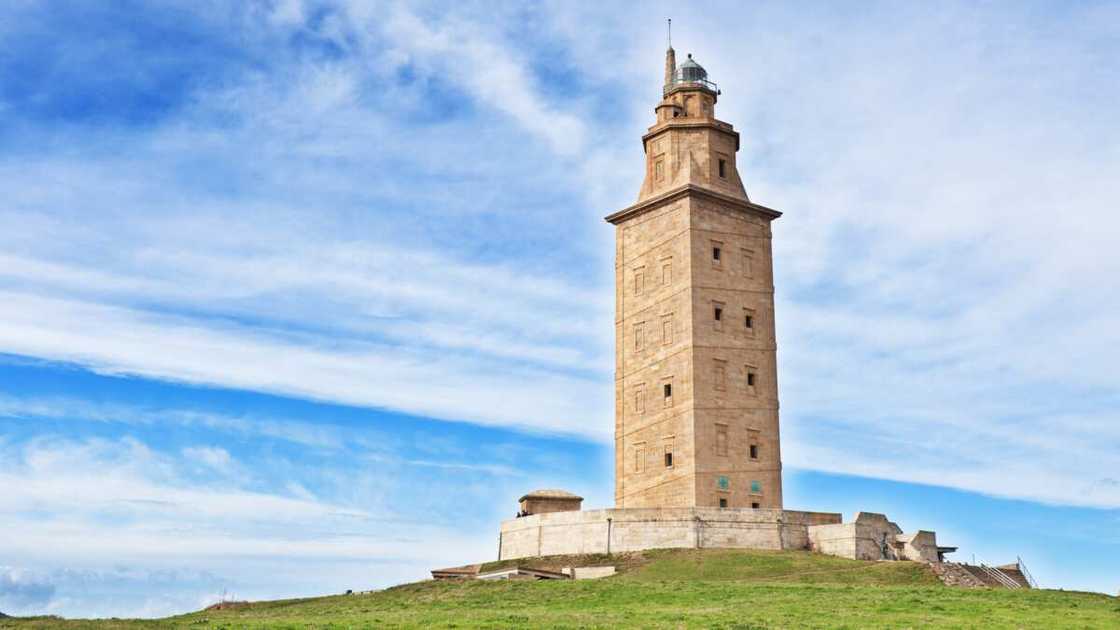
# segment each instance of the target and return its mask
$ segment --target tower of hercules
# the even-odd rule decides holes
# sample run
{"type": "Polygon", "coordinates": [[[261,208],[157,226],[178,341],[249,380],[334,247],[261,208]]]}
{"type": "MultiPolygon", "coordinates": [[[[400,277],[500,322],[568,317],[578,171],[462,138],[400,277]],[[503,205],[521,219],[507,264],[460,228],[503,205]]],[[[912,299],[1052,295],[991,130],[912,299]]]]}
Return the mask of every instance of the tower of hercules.
{"type": "Polygon", "coordinates": [[[646,157],[645,176],[636,204],[606,217],[616,228],[616,508],[673,507],[782,508],[773,282],[770,223],[781,213],[749,201],[735,161],[740,137],[731,125],[714,117],[719,91],[691,56],[678,67],[672,47],[667,50],[663,99],[655,106],[656,121],[642,138],[646,157]]]}

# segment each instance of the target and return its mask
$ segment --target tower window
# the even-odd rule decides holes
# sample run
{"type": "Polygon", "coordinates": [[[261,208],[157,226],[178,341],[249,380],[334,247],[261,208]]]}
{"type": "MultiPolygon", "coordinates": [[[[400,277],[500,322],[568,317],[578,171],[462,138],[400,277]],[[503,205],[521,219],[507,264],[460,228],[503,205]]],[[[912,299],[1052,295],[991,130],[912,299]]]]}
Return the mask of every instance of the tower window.
{"type": "Polygon", "coordinates": [[[749,314],[745,314],[744,318],[745,328],[749,329],[753,329],[753,316],[749,314]]]}
{"type": "Polygon", "coordinates": [[[718,173],[720,178],[726,178],[726,161],[722,159],[718,159],[718,173]]]}
{"type": "Polygon", "coordinates": [[[713,246],[712,255],[713,262],[717,262],[718,263],[721,259],[721,248],[718,246],[713,246]]]}
{"type": "Polygon", "coordinates": [[[751,505],[752,509],[759,509],[760,507],[760,503],[756,502],[752,502],[751,505]]]}
{"type": "Polygon", "coordinates": [[[634,336],[635,350],[642,350],[644,346],[644,322],[640,322],[634,325],[634,336]]]}
{"type": "Polygon", "coordinates": [[[673,467],[673,455],[672,451],[667,450],[664,454],[664,463],[666,468],[670,468],[673,467]]]}
{"type": "Polygon", "coordinates": [[[638,267],[634,269],[634,295],[641,295],[644,291],[645,267],[638,267]]]}
{"type": "Polygon", "coordinates": [[[645,399],[646,391],[645,384],[639,384],[634,390],[634,409],[637,414],[641,414],[645,413],[645,399]]]}
{"type": "Polygon", "coordinates": [[[722,508],[727,508],[728,506],[728,502],[726,498],[720,498],[719,501],[719,507],[722,508]]]}
{"type": "Polygon", "coordinates": [[[756,376],[754,372],[748,372],[747,377],[747,386],[753,388],[756,384],[756,376]]]}
{"type": "Polygon", "coordinates": [[[762,486],[760,481],[752,480],[750,485],[750,489],[751,493],[756,494],[762,494],[762,486]]]}
{"type": "Polygon", "coordinates": [[[723,490],[724,491],[729,490],[729,480],[727,476],[722,475],[718,477],[718,486],[719,490],[723,490]]]}
{"type": "Polygon", "coordinates": [[[672,383],[665,383],[663,387],[663,392],[664,398],[669,399],[672,397],[672,383]]]}
{"type": "Polygon", "coordinates": [[[722,317],[722,310],[723,310],[721,306],[718,305],[714,307],[713,317],[716,322],[721,321],[722,317]]]}
{"type": "Polygon", "coordinates": [[[664,345],[671,344],[673,335],[672,319],[670,315],[662,319],[662,340],[664,345]]]}
{"type": "Polygon", "coordinates": [[[755,460],[759,459],[759,446],[756,444],[751,444],[749,447],[749,453],[750,459],[755,460]]]}
{"type": "Polygon", "coordinates": [[[644,471],[645,451],[644,445],[638,445],[635,450],[634,471],[640,473],[644,471]]]}
{"type": "Polygon", "coordinates": [[[716,424],[716,435],[715,448],[717,456],[727,456],[728,452],[728,425],[716,424]]]}

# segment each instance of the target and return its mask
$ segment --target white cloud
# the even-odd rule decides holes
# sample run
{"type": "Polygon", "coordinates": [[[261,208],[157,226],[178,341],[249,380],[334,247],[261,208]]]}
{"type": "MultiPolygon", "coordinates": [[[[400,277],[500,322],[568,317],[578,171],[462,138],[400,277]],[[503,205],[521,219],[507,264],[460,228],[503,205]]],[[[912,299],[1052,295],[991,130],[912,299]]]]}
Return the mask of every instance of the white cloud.
{"type": "Polygon", "coordinates": [[[331,450],[340,449],[346,438],[335,426],[320,422],[248,415],[233,415],[181,408],[146,408],[129,405],[98,403],[73,397],[31,398],[0,395],[0,418],[21,418],[65,420],[79,422],[103,422],[145,426],[170,425],[216,431],[224,435],[262,437],[278,439],[308,447],[331,450]]]}
{"type": "Polygon", "coordinates": [[[402,4],[395,4],[386,16],[376,15],[369,23],[380,27],[380,35],[390,40],[394,48],[391,52],[403,63],[415,64],[429,73],[450,79],[478,101],[508,114],[524,129],[543,138],[558,154],[575,157],[585,146],[587,132],[581,119],[552,105],[540,95],[534,84],[540,81],[526,67],[521,57],[522,51],[508,48],[501,43],[496,32],[475,15],[463,20],[450,11],[438,18],[425,20],[402,4]]]}
{"type": "Polygon", "coordinates": [[[188,447],[183,450],[183,454],[187,459],[199,462],[207,466],[220,471],[224,471],[229,469],[233,463],[229,452],[219,447],[201,446],[199,447],[188,447]]]}
{"type": "MultiPolygon", "coordinates": [[[[423,576],[432,567],[466,560],[489,551],[490,539],[480,540],[430,518],[414,518],[396,511],[370,494],[361,495],[365,508],[318,499],[298,483],[285,494],[248,489],[234,470],[210,484],[202,485],[188,473],[202,449],[186,449],[179,457],[160,452],[137,440],[88,440],[42,439],[16,446],[0,446],[0,485],[6,489],[0,516],[6,527],[0,553],[12,567],[0,571],[0,602],[8,613],[161,616],[192,609],[197,599],[225,585],[250,598],[305,595],[378,587],[423,576]],[[283,570],[298,562],[301,571],[283,570]],[[37,566],[34,572],[15,567],[37,566]]],[[[369,471],[356,471],[346,475],[349,488],[370,487],[369,471]]],[[[205,449],[212,458],[220,449],[205,449]]],[[[228,454],[215,456],[225,462],[228,454]]]]}
{"type": "Polygon", "coordinates": [[[604,424],[580,422],[585,418],[606,415],[603,400],[572,398],[569,392],[582,387],[582,379],[494,361],[435,355],[421,350],[356,341],[331,348],[327,339],[294,340],[291,336],[237,326],[216,327],[130,309],[4,292],[0,297],[11,310],[0,324],[0,345],[9,352],[85,364],[101,373],[136,374],[189,382],[208,383],[372,406],[394,408],[440,418],[517,426],[533,430],[606,435],[604,424]],[[84,334],[78,322],[97,322],[98,336],[84,334]],[[511,374],[523,379],[521,386],[511,388],[511,374]]]}
{"type": "Polygon", "coordinates": [[[27,570],[11,567],[0,566],[0,611],[6,610],[10,614],[26,610],[42,609],[52,598],[55,592],[55,586],[41,576],[27,570]]]}

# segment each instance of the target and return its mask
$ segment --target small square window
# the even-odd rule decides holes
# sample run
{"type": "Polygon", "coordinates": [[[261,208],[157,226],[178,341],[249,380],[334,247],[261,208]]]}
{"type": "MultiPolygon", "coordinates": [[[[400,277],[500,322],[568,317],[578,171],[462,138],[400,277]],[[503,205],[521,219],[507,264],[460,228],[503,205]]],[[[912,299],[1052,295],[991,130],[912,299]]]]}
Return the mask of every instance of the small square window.
{"type": "Polygon", "coordinates": [[[728,502],[726,498],[720,498],[719,501],[719,507],[722,508],[727,508],[728,506],[728,502]]]}
{"type": "Polygon", "coordinates": [[[751,505],[752,509],[759,509],[760,507],[760,503],[756,502],[752,502],[751,505]]]}
{"type": "Polygon", "coordinates": [[[756,481],[751,481],[750,488],[751,493],[756,494],[762,494],[762,486],[760,481],[756,481]]]}
{"type": "Polygon", "coordinates": [[[749,447],[749,453],[750,459],[755,460],[759,459],[759,446],[756,444],[751,444],[749,447]]]}
{"type": "Polygon", "coordinates": [[[718,486],[719,490],[725,490],[723,491],[729,490],[729,478],[722,475],[718,477],[718,486]]]}
{"type": "Polygon", "coordinates": [[[720,178],[726,178],[726,161],[722,159],[718,159],[718,173],[720,178]]]}
{"type": "Polygon", "coordinates": [[[673,467],[673,454],[670,450],[664,453],[664,458],[665,468],[669,468],[673,467]]]}

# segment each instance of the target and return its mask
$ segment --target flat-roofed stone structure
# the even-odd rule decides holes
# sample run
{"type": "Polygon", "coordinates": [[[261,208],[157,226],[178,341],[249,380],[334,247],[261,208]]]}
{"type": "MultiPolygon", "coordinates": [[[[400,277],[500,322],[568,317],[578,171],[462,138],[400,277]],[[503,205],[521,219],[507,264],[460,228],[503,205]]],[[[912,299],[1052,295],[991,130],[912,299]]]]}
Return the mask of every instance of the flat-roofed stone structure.
{"type": "Polygon", "coordinates": [[[520,516],[558,512],[579,511],[582,505],[583,498],[572,493],[558,489],[543,489],[533,491],[522,496],[519,500],[520,516]]]}

